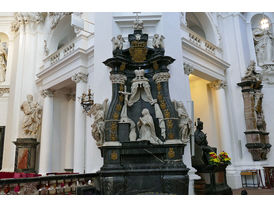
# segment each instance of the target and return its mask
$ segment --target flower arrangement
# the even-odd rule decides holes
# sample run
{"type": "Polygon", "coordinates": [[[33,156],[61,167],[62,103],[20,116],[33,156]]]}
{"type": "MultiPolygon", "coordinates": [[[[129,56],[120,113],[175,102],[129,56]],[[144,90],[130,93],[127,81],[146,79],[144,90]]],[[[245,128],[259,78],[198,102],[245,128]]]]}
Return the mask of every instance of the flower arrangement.
{"type": "Polygon", "coordinates": [[[210,152],[209,155],[210,159],[209,157],[209,164],[214,165],[218,165],[220,162],[220,160],[215,152],[210,152]]]}
{"type": "Polygon", "coordinates": [[[221,152],[218,156],[219,159],[221,163],[230,164],[231,164],[230,160],[232,159],[230,158],[229,157],[227,153],[223,151],[224,152],[221,152]]]}

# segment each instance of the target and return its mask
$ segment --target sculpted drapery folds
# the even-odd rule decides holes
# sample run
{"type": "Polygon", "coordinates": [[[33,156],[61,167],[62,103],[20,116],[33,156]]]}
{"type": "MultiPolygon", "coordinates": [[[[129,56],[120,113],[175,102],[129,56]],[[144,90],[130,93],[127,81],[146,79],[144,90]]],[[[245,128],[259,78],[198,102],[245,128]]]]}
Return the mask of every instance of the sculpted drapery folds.
{"type": "Polygon", "coordinates": [[[31,95],[27,95],[27,101],[23,102],[20,109],[24,112],[23,130],[25,135],[28,137],[37,137],[38,134],[40,129],[41,123],[42,113],[42,109],[40,105],[36,102],[33,101],[33,96],[31,95]]]}
{"type": "Polygon", "coordinates": [[[7,49],[4,47],[2,42],[1,41],[0,39],[0,82],[4,82],[5,80],[6,74],[7,58],[7,49]]]}

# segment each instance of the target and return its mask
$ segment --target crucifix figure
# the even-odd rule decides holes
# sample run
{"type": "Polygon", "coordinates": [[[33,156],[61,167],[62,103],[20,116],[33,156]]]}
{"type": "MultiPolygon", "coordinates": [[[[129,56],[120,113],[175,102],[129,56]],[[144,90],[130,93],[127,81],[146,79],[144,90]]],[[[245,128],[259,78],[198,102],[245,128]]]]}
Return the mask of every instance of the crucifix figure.
{"type": "Polygon", "coordinates": [[[124,95],[124,103],[121,113],[121,122],[129,122],[127,121],[128,119],[127,112],[128,100],[128,96],[132,93],[128,92],[127,93],[127,88],[128,87],[124,86],[124,91],[120,91],[118,92],[124,95]]]}
{"type": "Polygon", "coordinates": [[[134,22],[133,29],[136,30],[142,30],[143,28],[143,21],[139,19],[138,13],[139,14],[142,12],[134,12],[132,13],[136,14],[136,18],[134,22]]]}

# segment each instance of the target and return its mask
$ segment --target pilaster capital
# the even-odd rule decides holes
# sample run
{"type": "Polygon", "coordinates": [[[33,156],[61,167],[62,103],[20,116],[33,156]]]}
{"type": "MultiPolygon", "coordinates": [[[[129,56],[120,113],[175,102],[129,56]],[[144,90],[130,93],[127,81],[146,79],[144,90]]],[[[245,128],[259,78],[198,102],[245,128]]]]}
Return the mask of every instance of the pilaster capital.
{"type": "Polygon", "coordinates": [[[5,88],[0,88],[0,97],[4,95],[5,93],[9,93],[10,92],[10,88],[4,87],[5,88]]]}
{"type": "Polygon", "coordinates": [[[127,79],[127,77],[125,75],[121,74],[112,74],[110,75],[110,79],[114,85],[114,83],[122,84],[125,84],[125,82],[127,79]]]}
{"type": "Polygon", "coordinates": [[[184,69],[184,73],[187,75],[191,74],[194,70],[194,67],[191,65],[187,63],[183,63],[184,69]]]}
{"type": "Polygon", "coordinates": [[[84,81],[82,82],[87,83],[88,78],[88,74],[82,73],[83,72],[79,72],[75,74],[71,77],[71,80],[75,82],[76,84],[80,82],[80,81],[84,81]]]}
{"type": "Polygon", "coordinates": [[[216,80],[208,84],[208,85],[210,88],[218,90],[222,88],[223,89],[227,86],[225,82],[222,80],[216,80]]]}
{"type": "Polygon", "coordinates": [[[153,76],[153,80],[157,83],[169,81],[167,80],[170,78],[170,74],[167,72],[159,72],[161,73],[157,73],[153,76]]]}
{"type": "Polygon", "coordinates": [[[74,94],[72,94],[68,93],[70,94],[65,94],[66,98],[69,102],[71,100],[75,101],[76,97],[76,95],[74,94]]]}
{"type": "Polygon", "coordinates": [[[46,89],[41,91],[41,96],[44,98],[49,97],[53,97],[54,93],[55,92],[49,89],[46,89]]]}

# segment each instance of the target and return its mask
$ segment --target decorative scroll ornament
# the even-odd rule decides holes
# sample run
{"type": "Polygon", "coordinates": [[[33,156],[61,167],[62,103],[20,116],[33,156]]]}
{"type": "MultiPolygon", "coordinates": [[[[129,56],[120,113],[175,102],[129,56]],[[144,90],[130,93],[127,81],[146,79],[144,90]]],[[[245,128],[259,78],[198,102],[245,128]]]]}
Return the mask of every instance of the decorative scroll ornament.
{"type": "Polygon", "coordinates": [[[156,83],[157,84],[161,82],[164,82],[168,81],[169,77],[170,79],[170,74],[167,72],[159,72],[161,73],[156,73],[153,77],[153,79],[156,83]]]}
{"type": "Polygon", "coordinates": [[[27,95],[27,101],[23,102],[23,103],[20,108],[24,113],[25,117],[24,115],[23,128],[22,126],[25,135],[28,137],[36,138],[40,130],[42,115],[42,109],[40,105],[36,102],[33,101],[33,96],[31,95],[27,95]]]}
{"type": "Polygon", "coordinates": [[[184,72],[186,75],[190,75],[194,70],[194,67],[192,65],[185,63],[183,64],[184,68],[184,72]]]}
{"type": "Polygon", "coordinates": [[[222,88],[224,89],[226,87],[226,83],[225,85],[224,81],[220,80],[216,80],[208,84],[210,88],[218,90],[222,88]]]}
{"type": "Polygon", "coordinates": [[[114,85],[115,83],[119,84],[125,84],[125,82],[127,79],[128,78],[124,75],[120,74],[112,74],[110,75],[110,79],[114,85]]]}
{"type": "Polygon", "coordinates": [[[71,78],[71,80],[75,82],[76,83],[80,83],[78,82],[82,81],[86,83],[87,83],[88,76],[89,75],[81,72],[78,73],[74,74],[71,78]]]}
{"type": "Polygon", "coordinates": [[[10,88],[0,88],[0,97],[4,95],[5,93],[9,93],[10,92],[10,88]]]}
{"type": "Polygon", "coordinates": [[[33,23],[39,24],[44,22],[47,15],[47,13],[45,12],[19,12],[15,13],[15,20],[12,22],[11,27],[11,31],[17,32],[21,25],[25,26],[26,24],[33,23]]]}

